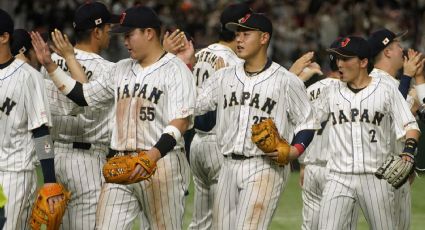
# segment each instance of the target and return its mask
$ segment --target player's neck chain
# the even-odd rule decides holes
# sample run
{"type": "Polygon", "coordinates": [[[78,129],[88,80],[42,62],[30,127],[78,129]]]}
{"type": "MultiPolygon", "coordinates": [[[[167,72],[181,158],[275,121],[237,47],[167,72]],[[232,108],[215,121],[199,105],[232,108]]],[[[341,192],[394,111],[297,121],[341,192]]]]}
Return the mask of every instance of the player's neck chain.
{"type": "Polygon", "coordinates": [[[10,65],[15,59],[15,57],[12,57],[11,59],[6,62],[2,64],[0,64],[0,69],[3,69],[10,65]]]}
{"type": "Polygon", "coordinates": [[[347,86],[353,93],[357,93],[366,88],[368,86],[364,86],[366,87],[356,89],[351,87],[348,83],[347,86]]]}
{"type": "Polygon", "coordinates": [[[269,58],[267,58],[267,61],[264,67],[259,71],[254,72],[250,72],[245,70],[245,72],[248,77],[252,77],[257,75],[261,73],[270,67],[272,63],[272,60],[269,58]]]}

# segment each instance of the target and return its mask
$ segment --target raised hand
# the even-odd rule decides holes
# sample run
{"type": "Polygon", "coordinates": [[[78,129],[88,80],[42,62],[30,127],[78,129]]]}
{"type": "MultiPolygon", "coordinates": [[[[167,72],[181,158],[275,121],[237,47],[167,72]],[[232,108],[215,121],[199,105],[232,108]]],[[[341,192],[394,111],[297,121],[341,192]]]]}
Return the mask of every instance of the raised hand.
{"type": "Polygon", "coordinates": [[[51,53],[49,47],[38,32],[31,32],[30,35],[32,40],[32,44],[38,60],[49,72],[53,72],[55,68],[55,67],[51,70],[48,69],[49,65],[51,68],[52,64],[54,64],[52,59],[51,58],[51,53]]]}
{"type": "Polygon", "coordinates": [[[164,35],[163,44],[163,49],[168,52],[175,54],[177,54],[185,45],[184,41],[185,37],[184,32],[179,30],[180,29],[176,29],[175,31],[171,33],[167,31],[164,35]]]}
{"type": "Polygon", "coordinates": [[[294,63],[289,70],[291,72],[298,76],[309,64],[311,64],[313,56],[314,56],[314,52],[311,51],[306,53],[294,62],[294,63]]]}
{"type": "Polygon", "coordinates": [[[54,45],[55,46],[51,46],[52,50],[59,55],[65,58],[66,59],[70,57],[74,56],[74,49],[68,38],[66,34],[62,34],[59,30],[55,29],[51,34],[54,45]]]}
{"type": "MultiPolygon", "coordinates": [[[[404,61],[403,66],[404,75],[411,77],[414,77],[418,71],[418,70],[421,66],[421,63],[423,63],[423,57],[422,53],[420,53],[411,49],[409,49],[408,52],[408,57],[404,57],[404,61]]],[[[423,66],[422,69],[423,71],[423,66]]]]}
{"type": "Polygon", "coordinates": [[[183,45],[180,49],[176,55],[178,57],[182,60],[183,60],[184,63],[189,64],[193,66],[195,63],[195,50],[192,41],[189,41],[184,35],[183,41],[183,45]]]}

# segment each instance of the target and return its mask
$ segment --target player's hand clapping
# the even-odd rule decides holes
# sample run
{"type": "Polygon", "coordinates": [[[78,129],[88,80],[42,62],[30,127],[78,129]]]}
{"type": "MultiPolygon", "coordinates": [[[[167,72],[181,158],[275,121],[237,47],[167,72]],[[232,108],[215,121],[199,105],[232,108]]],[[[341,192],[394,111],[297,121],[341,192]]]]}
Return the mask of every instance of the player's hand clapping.
{"type": "Polygon", "coordinates": [[[53,72],[56,68],[52,59],[51,58],[51,53],[49,48],[47,44],[43,39],[39,33],[40,32],[32,32],[31,31],[30,36],[31,34],[32,44],[38,60],[49,72],[53,72]]]}
{"type": "Polygon", "coordinates": [[[403,66],[404,72],[403,72],[405,76],[413,77],[416,75],[417,71],[421,65],[421,62],[423,66],[423,56],[422,54],[418,52],[413,50],[414,49],[409,49],[408,52],[408,56],[406,57],[404,57],[404,62],[403,66]]]}

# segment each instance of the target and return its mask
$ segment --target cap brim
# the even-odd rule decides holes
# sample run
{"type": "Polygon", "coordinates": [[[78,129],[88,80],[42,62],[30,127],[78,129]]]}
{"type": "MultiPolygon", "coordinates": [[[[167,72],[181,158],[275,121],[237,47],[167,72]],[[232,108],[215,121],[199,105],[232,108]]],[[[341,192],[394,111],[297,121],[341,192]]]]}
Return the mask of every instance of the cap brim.
{"type": "Polygon", "coordinates": [[[396,35],[395,39],[400,38],[404,36],[408,33],[408,30],[401,32],[397,34],[396,35]]]}
{"type": "Polygon", "coordinates": [[[120,22],[120,17],[119,15],[111,14],[111,16],[109,20],[108,19],[107,23],[116,24],[120,22]]]}
{"type": "Polygon", "coordinates": [[[119,25],[117,25],[115,26],[111,29],[110,33],[127,33],[136,28],[130,27],[119,25]]]}
{"type": "Polygon", "coordinates": [[[250,27],[248,26],[246,26],[242,24],[232,22],[225,24],[226,29],[231,30],[229,31],[238,32],[236,31],[240,28],[246,28],[244,29],[259,31],[259,29],[250,27]]]}
{"type": "Polygon", "coordinates": [[[337,56],[343,57],[346,58],[353,58],[358,56],[354,55],[348,54],[342,52],[341,50],[333,48],[330,48],[326,49],[327,52],[335,54],[337,56]]]}

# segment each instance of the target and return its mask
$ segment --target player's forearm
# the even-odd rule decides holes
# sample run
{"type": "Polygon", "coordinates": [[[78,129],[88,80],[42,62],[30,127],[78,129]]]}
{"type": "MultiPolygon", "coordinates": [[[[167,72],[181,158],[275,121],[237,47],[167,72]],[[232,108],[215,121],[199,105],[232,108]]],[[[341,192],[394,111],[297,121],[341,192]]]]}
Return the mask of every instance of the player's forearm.
{"type": "Polygon", "coordinates": [[[56,68],[56,70],[48,74],[50,75],[53,82],[58,89],[65,95],[70,99],[80,106],[86,106],[88,105],[86,99],[85,101],[84,94],[82,84],[71,78],[61,69],[60,68],[56,68]]]}
{"type": "Polygon", "coordinates": [[[88,78],[79,62],[76,59],[74,55],[70,56],[67,56],[65,59],[70,72],[72,78],[81,83],[85,83],[88,82],[88,78]]]}
{"type": "Polygon", "coordinates": [[[412,138],[416,140],[417,141],[418,141],[421,134],[419,130],[413,129],[409,129],[411,130],[407,130],[406,133],[406,140],[410,138],[412,138]]]}
{"type": "Polygon", "coordinates": [[[56,183],[54,164],[54,149],[52,140],[49,134],[48,126],[43,125],[40,127],[32,130],[35,146],[36,154],[41,164],[44,179],[44,183],[56,183]]]}

